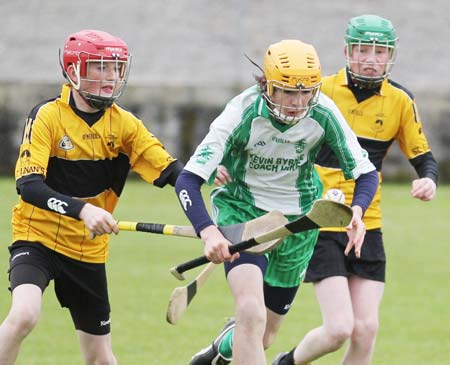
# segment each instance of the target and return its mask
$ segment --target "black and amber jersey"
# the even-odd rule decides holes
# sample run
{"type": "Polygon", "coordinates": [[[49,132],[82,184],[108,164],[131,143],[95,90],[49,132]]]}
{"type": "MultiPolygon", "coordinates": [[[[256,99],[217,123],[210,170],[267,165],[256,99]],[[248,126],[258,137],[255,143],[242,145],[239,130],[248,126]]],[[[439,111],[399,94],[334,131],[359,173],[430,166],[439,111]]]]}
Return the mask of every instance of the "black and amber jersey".
{"type": "MultiPolygon", "coordinates": [[[[155,184],[168,166],[176,160],[164,148],[160,141],[148,131],[141,121],[131,113],[114,104],[99,115],[99,119],[90,125],[76,113],[70,104],[71,96],[71,88],[65,84],[59,97],[40,104],[33,109],[26,123],[15,172],[16,181],[20,182],[32,176],[43,176],[46,185],[58,193],[90,203],[113,213],[131,168],[147,182],[155,184]]],[[[107,260],[109,236],[105,235],[90,239],[90,234],[82,221],[63,214],[65,206],[55,199],[49,199],[47,203],[49,210],[40,208],[25,201],[20,197],[18,203],[13,209],[13,241],[22,240],[37,241],[53,250],[77,260],[95,263],[103,263],[107,260]]]]}
{"type": "MultiPolygon", "coordinates": [[[[396,141],[406,158],[411,161],[420,156],[431,151],[422,129],[422,125],[413,96],[404,88],[390,80],[384,80],[379,90],[375,92],[368,90],[358,90],[350,86],[346,70],[342,69],[336,74],[323,78],[321,92],[332,98],[357,136],[360,144],[368,153],[371,161],[375,166],[380,176],[380,185],[371,205],[365,213],[364,219],[367,229],[380,228],[382,224],[381,219],[381,172],[383,162],[393,142],[396,141]]],[[[325,147],[318,156],[316,167],[324,183],[324,192],[331,188],[341,189],[345,193],[347,205],[351,203],[353,196],[354,180],[345,180],[342,172],[339,168],[338,161],[329,148],[325,147]]]]}

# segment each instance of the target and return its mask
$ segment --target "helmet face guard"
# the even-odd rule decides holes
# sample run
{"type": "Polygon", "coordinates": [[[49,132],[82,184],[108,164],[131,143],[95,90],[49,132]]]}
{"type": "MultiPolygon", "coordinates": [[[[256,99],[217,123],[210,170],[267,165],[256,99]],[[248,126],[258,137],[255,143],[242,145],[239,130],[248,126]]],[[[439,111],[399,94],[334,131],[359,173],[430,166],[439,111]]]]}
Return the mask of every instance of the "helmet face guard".
{"type": "Polygon", "coordinates": [[[97,55],[88,55],[86,60],[85,75],[82,77],[80,68],[81,60],[76,64],[75,71],[78,81],[76,84],[69,77],[69,80],[74,87],[93,108],[102,110],[112,105],[121,95],[126,85],[130,68],[131,57],[126,61],[98,58],[97,55]],[[109,91],[105,95],[104,91],[105,89],[109,91]],[[93,73],[97,77],[91,78],[93,73]]]}
{"type": "Polygon", "coordinates": [[[302,42],[298,40],[284,40],[269,46],[264,59],[264,74],[266,81],[266,86],[263,95],[267,103],[270,114],[281,123],[290,125],[298,123],[302,119],[308,116],[312,107],[317,104],[320,92],[321,78],[321,71],[319,59],[313,46],[302,42]]]}
{"type": "Polygon", "coordinates": [[[392,24],[389,20],[373,15],[365,15],[352,18],[348,24],[345,38],[346,46],[346,52],[347,68],[352,80],[360,86],[366,88],[376,88],[390,75],[392,68],[395,63],[398,41],[392,24]],[[364,75],[362,69],[371,66],[383,69],[383,72],[377,75],[364,75]],[[380,54],[389,54],[388,58],[384,57],[382,62],[378,61],[380,54]],[[354,57],[354,51],[358,55],[365,53],[364,57],[354,57]]]}
{"type": "Polygon", "coordinates": [[[131,55],[128,54],[128,47],[121,39],[113,36],[105,32],[90,30],[86,30],[70,35],[63,50],[61,64],[64,76],[88,103],[91,107],[101,110],[111,106],[121,95],[127,83],[131,62],[131,55]],[[75,80],[70,77],[68,73],[70,67],[73,67],[73,72],[75,76],[75,80]]]}
{"type": "Polygon", "coordinates": [[[320,92],[320,88],[321,84],[311,87],[306,87],[302,84],[295,88],[288,87],[273,80],[268,80],[267,82],[268,88],[272,89],[272,95],[270,98],[267,92],[263,94],[263,96],[269,107],[269,112],[275,119],[284,124],[293,125],[297,123],[302,119],[308,116],[311,109],[317,104],[320,92]]]}

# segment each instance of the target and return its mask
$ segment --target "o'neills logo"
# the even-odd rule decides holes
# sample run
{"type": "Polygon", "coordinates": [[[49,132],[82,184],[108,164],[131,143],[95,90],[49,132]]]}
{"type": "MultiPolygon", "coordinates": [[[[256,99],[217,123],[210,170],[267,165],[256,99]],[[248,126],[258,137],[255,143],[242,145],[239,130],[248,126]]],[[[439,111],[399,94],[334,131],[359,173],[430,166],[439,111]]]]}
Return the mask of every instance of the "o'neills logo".
{"type": "Polygon", "coordinates": [[[101,138],[99,134],[97,133],[90,133],[88,134],[83,134],[82,137],[83,140],[98,139],[100,139],[101,138]]]}

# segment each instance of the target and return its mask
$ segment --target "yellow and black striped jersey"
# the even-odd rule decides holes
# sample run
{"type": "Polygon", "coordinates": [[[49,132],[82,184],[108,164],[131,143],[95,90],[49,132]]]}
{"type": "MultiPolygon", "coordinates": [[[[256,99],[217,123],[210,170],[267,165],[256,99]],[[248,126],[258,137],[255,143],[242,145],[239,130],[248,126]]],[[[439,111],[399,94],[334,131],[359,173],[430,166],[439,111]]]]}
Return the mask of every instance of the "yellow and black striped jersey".
{"type": "MultiPolygon", "coordinates": [[[[47,185],[56,192],[90,203],[113,213],[123,188],[130,168],[140,175],[147,182],[154,183],[175,159],[166,151],[160,141],[148,131],[141,121],[132,114],[115,104],[105,110],[91,126],[77,114],[70,105],[71,89],[68,85],[64,85],[60,96],[40,104],[33,109],[26,123],[15,171],[16,182],[32,175],[42,175],[47,185]]],[[[53,250],[77,260],[95,263],[103,263],[107,260],[109,236],[105,235],[90,239],[84,222],[50,210],[42,209],[26,202],[20,196],[18,204],[13,208],[13,242],[18,240],[37,241],[53,250]]]]}
{"type": "MultiPolygon", "coordinates": [[[[409,161],[430,151],[428,143],[422,129],[422,125],[413,96],[404,88],[390,80],[384,80],[379,91],[358,99],[349,85],[346,70],[342,69],[336,74],[323,78],[321,92],[332,98],[357,136],[360,144],[368,152],[370,160],[375,165],[380,176],[380,185],[372,203],[365,213],[364,219],[367,229],[380,228],[382,224],[381,219],[381,176],[382,164],[393,141],[397,141],[401,150],[409,161]]],[[[346,197],[346,203],[350,204],[353,198],[354,180],[345,180],[337,160],[328,148],[323,148],[316,162],[316,167],[324,183],[324,192],[331,188],[341,189],[346,197]]]]}

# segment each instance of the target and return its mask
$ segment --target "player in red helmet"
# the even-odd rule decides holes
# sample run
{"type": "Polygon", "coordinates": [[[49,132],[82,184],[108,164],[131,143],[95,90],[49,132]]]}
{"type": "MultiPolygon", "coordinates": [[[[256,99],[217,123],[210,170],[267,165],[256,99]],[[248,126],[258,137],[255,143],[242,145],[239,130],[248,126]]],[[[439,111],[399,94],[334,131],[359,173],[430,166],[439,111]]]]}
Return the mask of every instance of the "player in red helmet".
{"type": "Polygon", "coordinates": [[[61,65],[63,70],[63,74],[83,100],[87,104],[93,109],[101,110],[111,106],[114,101],[121,95],[127,82],[131,60],[126,43],[121,39],[105,32],[93,30],[83,30],[69,36],[62,52],[62,56],[61,65]]]}
{"type": "Polygon", "coordinates": [[[58,97],[41,103],[33,108],[26,122],[15,171],[19,200],[12,213],[13,242],[10,248],[10,266],[9,275],[12,298],[11,310],[0,326],[0,365],[11,365],[15,363],[23,340],[34,328],[40,315],[42,296],[50,281],[54,281],[55,292],[61,306],[69,309],[79,340],[85,364],[117,365],[117,361],[112,351],[110,332],[110,309],[105,266],[109,249],[109,233],[118,233],[117,223],[112,214],[118,202],[130,168],[148,182],[159,187],[169,184],[174,185],[182,166],[164,148],[160,141],[150,133],[136,116],[118,106],[115,102],[122,93],[127,81],[131,57],[124,41],[105,32],[94,30],[84,30],[68,36],[60,62],[67,81],[58,97]]]}

